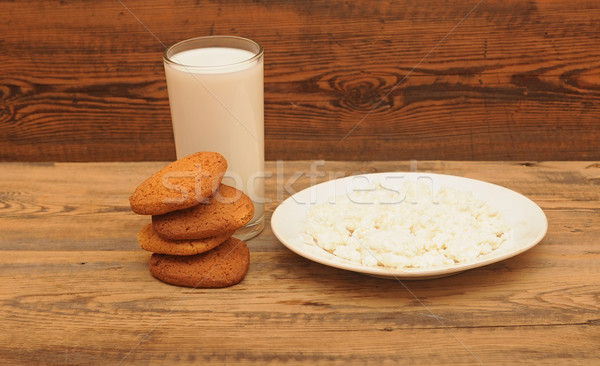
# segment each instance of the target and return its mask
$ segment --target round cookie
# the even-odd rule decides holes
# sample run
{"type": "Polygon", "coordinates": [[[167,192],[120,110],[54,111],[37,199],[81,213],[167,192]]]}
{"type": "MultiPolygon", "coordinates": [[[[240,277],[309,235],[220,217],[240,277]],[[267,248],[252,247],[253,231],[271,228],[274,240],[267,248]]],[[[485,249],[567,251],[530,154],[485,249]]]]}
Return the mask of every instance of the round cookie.
{"type": "Polygon", "coordinates": [[[190,256],[176,256],[153,253],[150,259],[149,266],[151,274],[156,278],[166,283],[181,286],[197,288],[218,288],[230,286],[241,282],[247,273],[249,265],[249,250],[245,243],[235,238],[231,238],[212,250],[203,253],[190,256]]]}
{"type": "Polygon", "coordinates": [[[138,243],[142,249],[150,252],[163,254],[176,255],[192,255],[202,253],[212,249],[227,240],[235,232],[231,231],[220,235],[208,237],[203,239],[187,240],[180,240],[176,241],[163,239],[154,231],[151,223],[143,227],[137,235],[138,243]]]}
{"type": "Polygon", "coordinates": [[[145,180],[137,187],[129,199],[132,211],[138,214],[147,215],[158,215],[173,211],[191,207],[207,200],[217,189],[227,168],[227,162],[223,156],[215,152],[196,152],[169,164],[145,180]]]}
{"type": "Polygon", "coordinates": [[[250,198],[241,191],[227,185],[221,184],[208,203],[202,203],[187,209],[167,213],[163,215],[156,215],[151,218],[154,230],[163,238],[171,240],[199,239],[222,234],[222,233],[234,231],[240,228],[252,218],[254,213],[254,207],[250,198]]]}

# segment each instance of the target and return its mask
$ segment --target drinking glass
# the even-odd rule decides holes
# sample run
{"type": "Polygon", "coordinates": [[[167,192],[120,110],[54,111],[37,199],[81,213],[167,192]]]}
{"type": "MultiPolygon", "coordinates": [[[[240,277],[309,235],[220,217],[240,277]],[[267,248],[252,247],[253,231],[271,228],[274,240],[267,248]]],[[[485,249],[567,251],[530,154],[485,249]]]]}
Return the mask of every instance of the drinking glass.
{"type": "Polygon", "coordinates": [[[263,69],[263,48],[257,43],[249,39],[232,36],[211,36],[188,39],[177,43],[166,50],[163,56],[176,150],[178,159],[198,151],[213,151],[222,154],[228,162],[228,168],[222,183],[234,186],[248,195],[254,203],[255,213],[250,222],[236,232],[234,236],[242,240],[256,236],[264,227],[264,92],[263,69]]]}

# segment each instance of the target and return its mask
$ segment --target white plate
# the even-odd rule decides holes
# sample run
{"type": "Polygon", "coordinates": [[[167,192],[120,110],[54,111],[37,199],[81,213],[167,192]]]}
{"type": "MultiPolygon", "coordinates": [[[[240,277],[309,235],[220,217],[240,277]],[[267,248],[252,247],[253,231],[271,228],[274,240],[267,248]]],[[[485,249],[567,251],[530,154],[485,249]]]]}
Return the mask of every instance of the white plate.
{"type": "Polygon", "coordinates": [[[287,248],[301,256],[316,262],[333,267],[379,277],[395,279],[423,279],[441,277],[497,262],[517,255],[530,249],[540,242],[546,233],[548,224],[544,213],[539,206],[525,196],[500,186],[478,180],[448,175],[414,172],[390,172],[351,176],[315,185],[293,195],[280,204],[273,213],[271,220],[272,229],[275,235],[287,248]],[[512,229],[512,237],[491,253],[481,257],[476,261],[468,262],[450,266],[421,269],[407,269],[368,267],[342,259],[316,246],[305,244],[302,239],[303,226],[308,210],[316,204],[327,202],[333,197],[343,194],[361,186],[366,182],[423,181],[433,185],[435,190],[443,186],[470,193],[476,198],[484,201],[501,212],[512,229]]]}

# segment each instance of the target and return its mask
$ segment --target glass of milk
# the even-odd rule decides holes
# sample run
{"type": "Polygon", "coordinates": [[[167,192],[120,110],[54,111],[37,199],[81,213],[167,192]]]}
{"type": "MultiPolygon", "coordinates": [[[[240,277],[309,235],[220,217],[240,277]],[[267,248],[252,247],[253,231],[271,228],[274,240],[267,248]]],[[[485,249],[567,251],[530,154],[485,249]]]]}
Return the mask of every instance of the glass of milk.
{"type": "Polygon", "coordinates": [[[222,182],[234,186],[247,194],[254,201],[255,211],[254,216],[248,224],[236,232],[235,237],[245,240],[256,236],[264,227],[264,93],[263,70],[263,48],[257,43],[248,39],[231,36],[209,36],[190,39],[177,43],[166,50],[163,56],[176,149],[177,159],[198,151],[213,151],[222,154],[228,162],[228,170],[222,182]]]}

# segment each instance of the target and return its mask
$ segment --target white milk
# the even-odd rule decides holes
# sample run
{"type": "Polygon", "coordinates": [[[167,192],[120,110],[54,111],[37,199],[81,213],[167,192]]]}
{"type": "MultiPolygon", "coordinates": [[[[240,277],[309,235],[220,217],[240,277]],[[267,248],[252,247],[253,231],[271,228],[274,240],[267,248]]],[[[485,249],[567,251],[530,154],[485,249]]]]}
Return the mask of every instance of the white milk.
{"type": "Polygon", "coordinates": [[[263,58],[250,62],[242,62],[253,57],[254,53],[241,49],[218,47],[212,47],[182,51],[169,58],[178,64],[165,63],[165,68],[177,155],[178,159],[198,151],[216,151],[223,155],[228,163],[228,170],[223,182],[235,186],[243,191],[255,202],[255,213],[251,223],[263,218],[264,188],[264,114],[263,58]]]}

